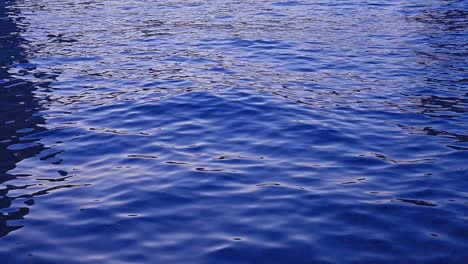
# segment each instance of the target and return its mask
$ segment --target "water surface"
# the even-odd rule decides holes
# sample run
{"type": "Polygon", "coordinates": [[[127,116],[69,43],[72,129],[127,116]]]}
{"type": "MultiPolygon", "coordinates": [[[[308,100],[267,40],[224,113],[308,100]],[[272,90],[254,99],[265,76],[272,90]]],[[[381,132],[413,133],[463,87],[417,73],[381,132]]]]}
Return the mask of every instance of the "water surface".
{"type": "Polygon", "coordinates": [[[468,76],[467,72],[468,10],[467,1],[405,0],[364,1],[278,0],[245,1],[37,0],[4,0],[0,4],[0,263],[466,263],[468,259],[468,76]]]}

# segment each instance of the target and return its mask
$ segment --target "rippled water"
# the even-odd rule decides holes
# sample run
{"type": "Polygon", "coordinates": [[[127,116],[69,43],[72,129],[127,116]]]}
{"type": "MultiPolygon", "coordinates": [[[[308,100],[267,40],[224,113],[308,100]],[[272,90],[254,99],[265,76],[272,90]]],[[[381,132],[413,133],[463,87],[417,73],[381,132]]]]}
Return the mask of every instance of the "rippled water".
{"type": "Polygon", "coordinates": [[[0,263],[433,263],[468,263],[468,56],[468,1],[405,0],[353,1],[308,0],[298,1],[264,0],[258,1],[128,0],[2,0],[0,6],[0,263]]]}

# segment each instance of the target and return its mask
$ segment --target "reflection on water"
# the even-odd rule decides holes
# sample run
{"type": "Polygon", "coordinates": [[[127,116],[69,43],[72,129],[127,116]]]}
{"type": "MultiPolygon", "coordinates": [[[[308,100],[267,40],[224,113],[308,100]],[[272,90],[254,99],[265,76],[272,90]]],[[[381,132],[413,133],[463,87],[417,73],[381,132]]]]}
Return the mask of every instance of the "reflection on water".
{"type": "Polygon", "coordinates": [[[420,103],[415,105],[421,109],[419,113],[434,119],[430,127],[425,127],[420,130],[427,134],[432,135],[451,138],[456,140],[449,147],[458,150],[468,150],[466,128],[468,107],[467,76],[466,69],[468,53],[467,45],[468,11],[456,8],[464,1],[442,3],[438,5],[429,5],[416,14],[410,17],[410,21],[414,21],[421,26],[418,31],[420,38],[416,41],[425,45],[416,45],[415,52],[418,56],[417,60],[424,68],[425,79],[423,84],[420,84],[418,88],[411,92],[411,96],[419,97],[420,103]]]}
{"type": "Polygon", "coordinates": [[[23,139],[29,135],[46,130],[42,127],[45,121],[38,113],[42,107],[33,94],[35,89],[34,83],[21,79],[21,74],[34,66],[28,63],[23,46],[25,41],[21,36],[21,30],[13,19],[14,10],[8,8],[12,1],[1,1],[0,6],[0,45],[1,49],[0,58],[0,75],[1,79],[0,86],[0,174],[0,207],[1,211],[0,220],[0,238],[22,226],[7,223],[15,223],[11,220],[19,220],[29,213],[29,207],[34,204],[34,194],[27,194],[28,185],[17,186],[7,184],[18,177],[26,177],[30,175],[17,175],[8,173],[20,161],[36,155],[45,148],[34,139],[23,139]],[[8,195],[11,191],[19,189],[23,190],[20,196],[8,195]],[[17,70],[17,74],[11,74],[13,70],[17,70]]]}
{"type": "Polygon", "coordinates": [[[468,131],[467,10],[465,1],[292,1],[264,0],[255,2],[220,0],[209,1],[69,0],[53,1],[13,0],[0,2],[0,214],[0,263],[93,263],[100,262],[147,263],[162,262],[175,263],[465,263],[468,258],[466,247],[468,131]]]}

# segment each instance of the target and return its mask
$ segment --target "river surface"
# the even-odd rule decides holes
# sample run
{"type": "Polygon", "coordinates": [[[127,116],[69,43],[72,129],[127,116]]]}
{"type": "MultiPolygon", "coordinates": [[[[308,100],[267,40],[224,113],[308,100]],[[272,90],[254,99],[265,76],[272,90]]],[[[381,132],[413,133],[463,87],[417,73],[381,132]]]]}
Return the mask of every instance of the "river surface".
{"type": "Polygon", "coordinates": [[[468,263],[468,1],[424,0],[345,0],[253,1],[211,0],[1,0],[0,9],[0,263],[343,263],[468,263]]]}

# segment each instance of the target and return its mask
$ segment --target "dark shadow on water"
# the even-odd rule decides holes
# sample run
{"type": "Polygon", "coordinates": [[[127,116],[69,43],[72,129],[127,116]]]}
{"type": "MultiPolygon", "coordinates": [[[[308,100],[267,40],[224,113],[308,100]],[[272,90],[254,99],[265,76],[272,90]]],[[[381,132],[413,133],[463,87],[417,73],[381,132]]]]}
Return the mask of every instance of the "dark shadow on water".
{"type": "Polygon", "coordinates": [[[18,175],[10,174],[9,171],[13,170],[20,161],[35,156],[44,150],[44,146],[38,143],[36,139],[23,139],[26,136],[46,130],[43,125],[46,121],[38,114],[42,108],[37,98],[34,98],[35,84],[21,79],[21,74],[35,67],[29,64],[26,58],[26,52],[23,47],[26,42],[20,35],[21,31],[14,18],[16,13],[11,7],[15,1],[0,1],[0,8],[0,185],[0,238],[22,227],[20,226],[10,226],[8,222],[14,220],[22,220],[29,212],[29,207],[34,204],[33,198],[35,194],[12,197],[8,195],[12,190],[25,189],[30,186],[15,186],[8,182],[27,175],[18,175]],[[24,206],[12,205],[21,199],[24,206]]]}

